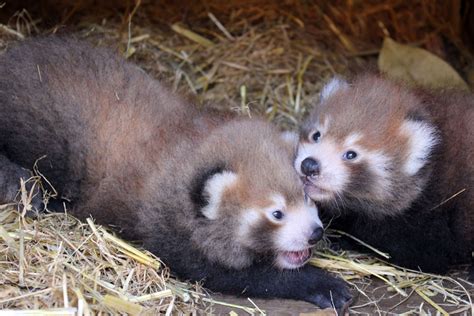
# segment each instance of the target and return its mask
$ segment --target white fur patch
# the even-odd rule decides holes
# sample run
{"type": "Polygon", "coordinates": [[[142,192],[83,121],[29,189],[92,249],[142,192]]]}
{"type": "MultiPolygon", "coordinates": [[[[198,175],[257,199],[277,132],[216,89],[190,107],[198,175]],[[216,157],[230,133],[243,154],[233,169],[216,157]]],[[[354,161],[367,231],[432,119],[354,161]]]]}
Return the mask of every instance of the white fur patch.
{"type": "Polygon", "coordinates": [[[264,209],[264,211],[266,215],[269,220],[274,222],[281,223],[281,221],[274,218],[272,214],[274,210],[281,210],[284,214],[287,206],[286,203],[286,199],[280,194],[273,194],[270,198],[273,203],[269,207],[264,209]]]}
{"type": "Polygon", "coordinates": [[[297,145],[299,140],[299,134],[293,131],[285,131],[281,133],[281,136],[282,140],[294,148],[296,148],[297,145]]]}
{"type": "Polygon", "coordinates": [[[366,152],[364,156],[365,156],[365,160],[369,162],[369,167],[376,175],[376,179],[377,184],[376,189],[378,193],[380,199],[384,199],[384,196],[389,192],[390,182],[390,174],[388,168],[390,162],[390,158],[380,151],[374,152],[366,152]]]}
{"type": "Polygon", "coordinates": [[[307,206],[304,201],[302,195],[302,200],[299,204],[287,208],[283,219],[283,223],[278,232],[276,243],[279,250],[284,251],[298,251],[310,247],[308,242],[314,230],[318,227],[322,227],[322,223],[318,215],[318,211],[315,205],[311,206],[307,206]]]}
{"type": "Polygon", "coordinates": [[[335,142],[323,136],[320,142],[316,143],[300,143],[294,163],[294,167],[301,176],[304,176],[301,169],[301,164],[304,159],[310,157],[318,161],[321,171],[318,182],[322,188],[335,194],[343,189],[349,179],[349,171],[345,165],[342,156],[343,152],[335,142]]]}
{"type": "Polygon", "coordinates": [[[401,127],[401,133],[407,136],[409,140],[409,146],[407,158],[403,167],[403,169],[407,174],[412,175],[416,174],[426,163],[433,148],[439,141],[436,130],[433,126],[425,122],[419,121],[406,120],[401,127]]]}
{"type": "Polygon", "coordinates": [[[344,142],[344,146],[345,148],[349,148],[355,145],[358,141],[362,139],[362,135],[358,133],[354,133],[347,136],[344,142]]]}
{"type": "Polygon", "coordinates": [[[273,218],[271,213],[276,210],[280,210],[285,214],[286,206],[286,201],[284,197],[280,194],[275,194],[270,197],[272,204],[268,208],[262,209],[254,208],[244,209],[240,217],[240,223],[238,231],[238,235],[242,243],[246,245],[247,240],[247,236],[252,227],[265,217],[262,216],[263,213],[271,221],[279,222],[273,218]]]}
{"type": "Polygon", "coordinates": [[[280,194],[273,194],[271,198],[274,204],[273,208],[277,207],[278,208],[282,208],[282,209],[286,208],[286,199],[280,194]]]}
{"type": "MultiPolygon", "coordinates": [[[[271,205],[262,209],[256,207],[243,210],[241,214],[238,232],[237,236],[242,244],[250,246],[252,245],[249,235],[253,228],[263,220],[268,220],[278,223],[278,228],[273,236],[276,250],[280,252],[295,251],[301,251],[312,247],[308,242],[314,230],[322,225],[315,202],[305,201],[302,191],[301,199],[297,204],[287,205],[286,199],[280,194],[270,195],[271,205]],[[284,215],[281,220],[272,219],[272,213],[277,210],[282,211],[284,215]]],[[[299,268],[284,258],[284,256],[277,256],[275,263],[278,267],[285,269],[299,268]]]]}
{"type": "Polygon", "coordinates": [[[338,91],[342,89],[345,89],[350,86],[347,82],[338,77],[334,77],[324,86],[321,92],[320,97],[321,102],[325,101],[326,100],[332,95],[338,91]]]}
{"type": "Polygon", "coordinates": [[[244,209],[240,217],[240,222],[237,234],[242,244],[246,245],[248,242],[248,235],[252,227],[258,223],[262,218],[261,214],[260,213],[257,209],[253,208],[248,208],[250,209],[244,209]]]}
{"type": "Polygon", "coordinates": [[[204,216],[211,220],[216,219],[219,215],[219,211],[222,195],[225,190],[236,182],[238,177],[235,173],[228,171],[224,171],[224,172],[216,174],[209,179],[206,183],[204,191],[209,197],[209,201],[208,205],[203,208],[202,212],[204,216]]]}
{"type": "Polygon", "coordinates": [[[320,132],[322,138],[324,138],[325,133],[327,132],[330,126],[331,118],[330,116],[324,116],[324,118],[323,119],[319,118],[319,122],[314,124],[314,128],[312,130],[307,136],[310,143],[314,142],[314,140],[312,138],[315,132],[320,132]]]}
{"type": "Polygon", "coordinates": [[[324,120],[321,125],[317,126],[317,130],[323,135],[328,131],[330,126],[331,118],[330,116],[326,116],[325,115],[324,120]]]}
{"type": "Polygon", "coordinates": [[[261,216],[257,210],[252,208],[251,209],[247,209],[243,211],[242,216],[242,223],[246,226],[251,226],[258,222],[260,220],[261,216]]]}

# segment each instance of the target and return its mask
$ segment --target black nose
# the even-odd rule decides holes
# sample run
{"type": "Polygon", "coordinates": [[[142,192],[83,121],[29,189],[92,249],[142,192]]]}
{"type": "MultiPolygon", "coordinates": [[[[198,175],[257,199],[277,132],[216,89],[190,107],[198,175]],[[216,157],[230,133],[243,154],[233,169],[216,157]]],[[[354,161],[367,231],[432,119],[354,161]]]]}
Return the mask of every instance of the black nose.
{"type": "Polygon", "coordinates": [[[302,161],[301,166],[302,173],[307,176],[319,175],[320,171],[320,167],[318,161],[315,160],[315,159],[308,157],[302,161]]]}
{"type": "Polygon", "coordinates": [[[309,240],[308,241],[309,244],[312,245],[316,244],[323,236],[324,231],[322,227],[317,227],[313,232],[311,235],[309,240]]]}

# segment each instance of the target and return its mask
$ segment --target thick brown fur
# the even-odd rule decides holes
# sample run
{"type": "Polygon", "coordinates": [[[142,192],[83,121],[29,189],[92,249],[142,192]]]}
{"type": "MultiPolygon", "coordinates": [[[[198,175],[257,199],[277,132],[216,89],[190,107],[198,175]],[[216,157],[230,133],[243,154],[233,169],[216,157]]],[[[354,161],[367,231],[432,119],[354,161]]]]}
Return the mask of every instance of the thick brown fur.
{"type": "Polygon", "coordinates": [[[283,141],[275,127],[264,121],[234,118],[200,110],[192,104],[175,95],[140,69],[105,49],[98,49],[76,40],[54,37],[29,40],[7,51],[0,59],[0,151],[0,187],[6,188],[0,200],[11,198],[12,186],[17,187],[18,177],[25,177],[23,168],[31,168],[37,159],[46,156],[38,162],[39,169],[59,192],[61,198],[68,201],[73,213],[83,219],[90,215],[100,223],[114,225],[124,237],[141,243],[160,257],[176,275],[184,279],[203,282],[209,289],[228,293],[264,297],[282,297],[305,300],[326,307],[333,304],[342,307],[350,297],[344,283],[313,267],[305,266],[297,270],[281,270],[273,266],[277,248],[274,236],[282,224],[276,221],[270,224],[267,214],[247,210],[271,205],[270,196],[276,191],[287,203],[288,212],[304,204],[302,183],[291,167],[293,147],[283,141]],[[208,189],[209,181],[222,174],[229,185],[219,191],[218,202],[212,200],[208,189]],[[213,202],[218,209],[205,210],[213,202]]]}
{"type": "MultiPolygon", "coordinates": [[[[321,199],[322,212],[334,218],[332,226],[348,232],[381,250],[390,253],[393,262],[408,267],[431,272],[445,272],[450,264],[469,261],[474,244],[474,101],[473,94],[455,91],[431,91],[409,88],[376,75],[364,75],[355,78],[350,84],[339,84],[316,107],[302,127],[300,146],[309,146],[313,141],[311,136],[318,124],[322,126],[326,117],[330,117],[329,126],[318,141],[322,144],[329,139],[340,149],[340,166],[335,169],[348,174],[349,180],[332,199],[321,199]],[[426,141],[426,152],[412,163],[422,166],[413,174],[409,174],[403,169],[413,149],[410,144],[411,140],[418,142],[415,146],[426,141]],[[406,121],[417,126],[414,131],[433,138],[430,142],[422,137],[416,137],[409,132],[401,132],[406,121]],[[352,145],[359,156],[353,161],[342,160],[344,152],[351,149],[352,145]],[[342,146],[351,134],[353,139],[359,138],[350,146],[342,146]],[[381,165],[377,171],[376,164],[381,165]]],[[[325,156],[325,152],[314,152],[314,155],[325,156]]],[[[322,175],[325,168],[324,164],[321,168],[322,175]]]]}

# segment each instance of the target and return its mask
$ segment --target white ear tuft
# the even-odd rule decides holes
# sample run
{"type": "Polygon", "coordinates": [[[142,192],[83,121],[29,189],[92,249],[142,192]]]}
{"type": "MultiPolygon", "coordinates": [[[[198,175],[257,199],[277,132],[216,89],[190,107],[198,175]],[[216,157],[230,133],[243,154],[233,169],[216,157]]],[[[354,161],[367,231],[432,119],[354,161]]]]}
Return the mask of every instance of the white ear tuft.
{"type": "Polygon", "coordinates": [[[344,80],[338,77],[334,77],[327,83],[326,83],[321,92],[320,97],[320,101],[322,102],[338,91],[341,90],[345,89],[349,87],[349,84],[344,80]]]}
{"type": "Polygon", "coordinates": [[[291,146],[291,147],[296,149],[296,147],[299,141],[299,134],[293,131],[285,131],[281,133],[281,139],[286,143],[291,146]]]}
{"type": "Polygon", "coordinates": [[[222,196],[226,189],[235,184],[238,175],[230,171],[224,171],[220,173],[217,173],[207,180],[203,193],[207,195],[209,199],[207,204],[201,211],[203,215],[209,219],[213,220],[219,217],[219,212],[222,196]]]}
{"type": "Polygon", "coordinates": [[[410,175],[415,175],[427,162],[431,154],[434,147],[438,144],[439,140],[435,127],[428,123],[423,121],[406,120],[401,127],[401,132],[409,137],[409,142],[408,155],[404,165],[404,171],[410,175]]]}

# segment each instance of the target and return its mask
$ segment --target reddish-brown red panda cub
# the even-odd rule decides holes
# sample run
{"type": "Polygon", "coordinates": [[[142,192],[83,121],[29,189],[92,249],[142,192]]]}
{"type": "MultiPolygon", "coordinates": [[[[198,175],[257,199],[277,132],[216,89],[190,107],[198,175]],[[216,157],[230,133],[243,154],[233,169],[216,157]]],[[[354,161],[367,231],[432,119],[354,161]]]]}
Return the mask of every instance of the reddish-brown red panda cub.
{"type": "Polygon", "coordinates": [[[474,245],[474,101],[473,94],[450,91],[438,92],[412,89],[376,75],[365,75],[356,78],[351,84],[336,78],[329,82],[322,91],[320,101],[302,126],[297,156],[294,163],[296,170],[305,182],[305,191],[321,208],[322,215],[334,217],[331,226],[345,231],[389,254],[393,262],[402,266],[430,272],[444,272],[451,263],[469,261],[474,245]]]}
{"type": "Polygon", "coordinates": [[[303,184],[292,168],[293,147],[285,142],[275,127],[265,121],[223,117],[198,109],[174,94],[140,69],[105,49],[99,49],[75,40],[53,37],[28,40],[10,49],[0,57],[0,202],[11,199],[18,188],[18,177],[28,177],[23,168],[31,168],[37,159],[46,156],[38,162],[39,169],[71,205],[72,212],[83,219],[90,215],[100,223],[118,225],[124,237],[143,242],[145,247],[155,253],[182,279],[202,282],[211,290],[247,296],[288,298],[308,301],[323,307],[334,305],[339,308],[346,304],[350,297],[345,283],[306,263],[311,254],[311,247],[320,239],[323,232],[317,209],[312,201],[304,199],[303,184]]]}

